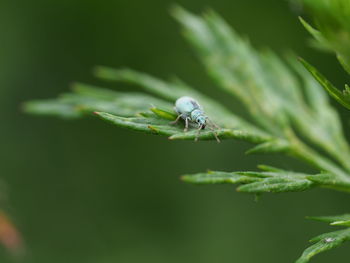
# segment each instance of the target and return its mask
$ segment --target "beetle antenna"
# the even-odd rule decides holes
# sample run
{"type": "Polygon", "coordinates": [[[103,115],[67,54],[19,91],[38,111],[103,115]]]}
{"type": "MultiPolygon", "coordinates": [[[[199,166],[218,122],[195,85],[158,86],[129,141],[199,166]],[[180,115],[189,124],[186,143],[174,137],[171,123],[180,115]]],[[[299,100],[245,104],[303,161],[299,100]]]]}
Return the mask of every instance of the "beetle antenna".
{"type": "Polygon", "coordinates": [[[209,120],[209,122],[214,128],[219,129],[221,128],[213,122],[209,117],[207,120],[208,122],[209,120]]]}

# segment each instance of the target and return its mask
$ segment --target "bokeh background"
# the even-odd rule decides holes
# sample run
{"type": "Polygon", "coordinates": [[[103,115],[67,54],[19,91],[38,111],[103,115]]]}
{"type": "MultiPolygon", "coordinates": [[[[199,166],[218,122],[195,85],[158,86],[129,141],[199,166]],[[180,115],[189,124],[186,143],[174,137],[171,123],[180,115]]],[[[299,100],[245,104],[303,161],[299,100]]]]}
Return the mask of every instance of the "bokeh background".
{"type": "MultiPolygon", "coordinates": [[[[0,262],[59,263],[108,263],[112,262],[143,263],[213,262],[270,263],[293,262],[307,245],[307,239],[331,229],[324,224],[306,221],[303,216],[337,214],[349,212],[348,195],[319,189],[303,193],[271,195],[265,195],[256,203],[253,196],[237,193],[232,186],[199,186],[187,185],[178,180],[181,174],[212,169],[231,171],[253,169],[260,163],[275,165],[289,169],[313,171],[297,162],[280,156],[244,156],[249,144],[229,140],[219,144],[212,142],[170,142],[164,138],[136,133],[114,127],[93,118],[76,121],[67,121],[29,116],[21,112],[21,103],[31,99],[50,98],[68,90],[70,82],[77,81],[99,84],[91,75],[93,65],[134,68],[164,78],[175,74],[205,93],[221,100],[233,110],[242,112],[241,108],[219,92],[206,75],[179,31],[179,27],[169,14],[169,9],[174,2],[166,0],[73,0],[0,0],[0,175],[6,186],[8,199],[1,206],[11,217],[23,235],[26,247],[25,255],[13,258],[4,248],[0,248],[0,262]]],[[[194,12],[199,12],[209,7],[215,9],[240,33],[250,38],[256,47],[269,47],[279,52],[292,50],[317,65],[335,83],[340,84],[346,81],[345,76],[333,56],[317,52],[307,45],[307,34],[298,21],[298,10],[293,9],[286,0],[176,0],[177,3],[194,12]]],[[[349,255],[346,246],[314,258],[314,262],[346,262],[349,255]]],[[[344,118],[345,127],[349,127],[348,119],[344,118]]],[[[122,85],[113,86],[123,89],[122,85]]]]}

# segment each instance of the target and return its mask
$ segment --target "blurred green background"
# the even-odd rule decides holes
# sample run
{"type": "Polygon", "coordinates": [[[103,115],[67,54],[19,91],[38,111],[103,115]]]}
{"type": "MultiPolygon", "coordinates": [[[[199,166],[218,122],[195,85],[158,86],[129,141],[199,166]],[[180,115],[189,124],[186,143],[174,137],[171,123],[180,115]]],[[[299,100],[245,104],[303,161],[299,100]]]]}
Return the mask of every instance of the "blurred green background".
{"type": "MultiPolygon", "coordinates": [[[[22,114],[20,104],[26,100],[50,98],[68,90],[70,82],[77,81],[99,84],[92,76],[91,69],[97,64],[115,67],[129,67],[164,78],[175,74],[205,93],[225,102],[232,110],[242,112],[241,108],[216,90],[180,34],[178,26],[169,14],[169,9],[174,2],[166,0],[150,0],[146,1],[126,0],[103,1],[75,0],[46,1],[42,0],[0,0],[0,92],[1,124],[0,136],[1,148],[1,179],[7,183],[8,200],[3,207],[11,216],[23,235],[27,249],[24,257],[15,259],[1,247],[0,262],[59,263],[99,263],[120,262],[133,263],[212,262],[267,263],[293,262],[307,245],[307,240],[311,237],[329,230],[324,224],[306,221],[303,216],[337,214],[349,212],[348,195],[325,190],[318,190],[294,194],[264,195],[259,202],[254,202],[254,196],[238,193],[231,186],[195,186],[182,183],[178,175],[211,169],[232,171],[255,168],[257,164],[264,163],[295,170],[308,169],[298,162],[277,156],[245,156],[244,152],[250,145],[230,140],[220,144],[212,142],[171,142],[163,138],[134,133],[114,127],[93,118],[77,121],[66,121],[50,118],[40,118],[22,114]]],[[[192,11],[199,12],[209,7],[215,9],[240,33],[249,37],[256,47],[271,47],[277,51],[292,50],[309,60],[337,84],[345,82],[344,75],[340,67],[332,56],[319,53],[307,46],[307,34],[297,20],[298,13],[285,1],[275,0],[201,0],[178,0],[177,3],[192,11]]],[[[349,255],[345,246],[315,258],[314,262],[345,262],[349,255]]]]}

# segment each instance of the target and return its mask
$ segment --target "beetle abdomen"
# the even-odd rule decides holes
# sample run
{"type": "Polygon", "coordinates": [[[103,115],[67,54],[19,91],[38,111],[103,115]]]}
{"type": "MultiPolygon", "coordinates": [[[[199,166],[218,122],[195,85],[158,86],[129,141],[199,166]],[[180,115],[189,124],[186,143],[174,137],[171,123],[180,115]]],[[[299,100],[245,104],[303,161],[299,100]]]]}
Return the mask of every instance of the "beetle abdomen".
{"type": "Polygon", "coordinates": [[[178,113],[186,115],[190,115],[191,112],[197,109],[200,109],[200,105],[192,98],[187,96],[185,96],[178,99],[175,104],[176,110],[178,113]]]}

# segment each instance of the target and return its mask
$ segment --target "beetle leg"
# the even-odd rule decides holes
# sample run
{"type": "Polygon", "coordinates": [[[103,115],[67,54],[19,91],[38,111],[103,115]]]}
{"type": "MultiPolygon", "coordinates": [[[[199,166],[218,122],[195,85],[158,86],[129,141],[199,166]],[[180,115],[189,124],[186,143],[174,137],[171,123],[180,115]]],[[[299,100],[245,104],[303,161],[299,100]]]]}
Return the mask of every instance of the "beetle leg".
{"type": "Polygon", "coordinates": [[[213,133],[215,137],[217,142],[220,143],[221,142],[216,132],[214,130],[213,133]]]}
{"type": "Polygon", "coordinates": [[[174,120],[176,121],[170,122],[172,123],[169,123],[173,125],[177,123],[182,116],[182,114],[178,115],[176,119],[174,120]]]}
{"type": "Polygon", "coordinates": [[[188,119],[189,119],[188,116],[185,120],[185,127],[184,132],[187,132],[188,130],[189,123],[188,119]]]}
{"type": "Polygon", "coordinates": [[[212,131],[215,138],[218,143],[220,143],[221,142],[218,136],[216,131],[211,127],[209,127],[211,131],[212,131]]]}
{"type": "Polygon", "coordinates": [[[203,127],[203,125],[200,125],[197,131],[196,137],[195,138],[195,142],[197,142],[200,134],[200,132],[203,127]]]}

